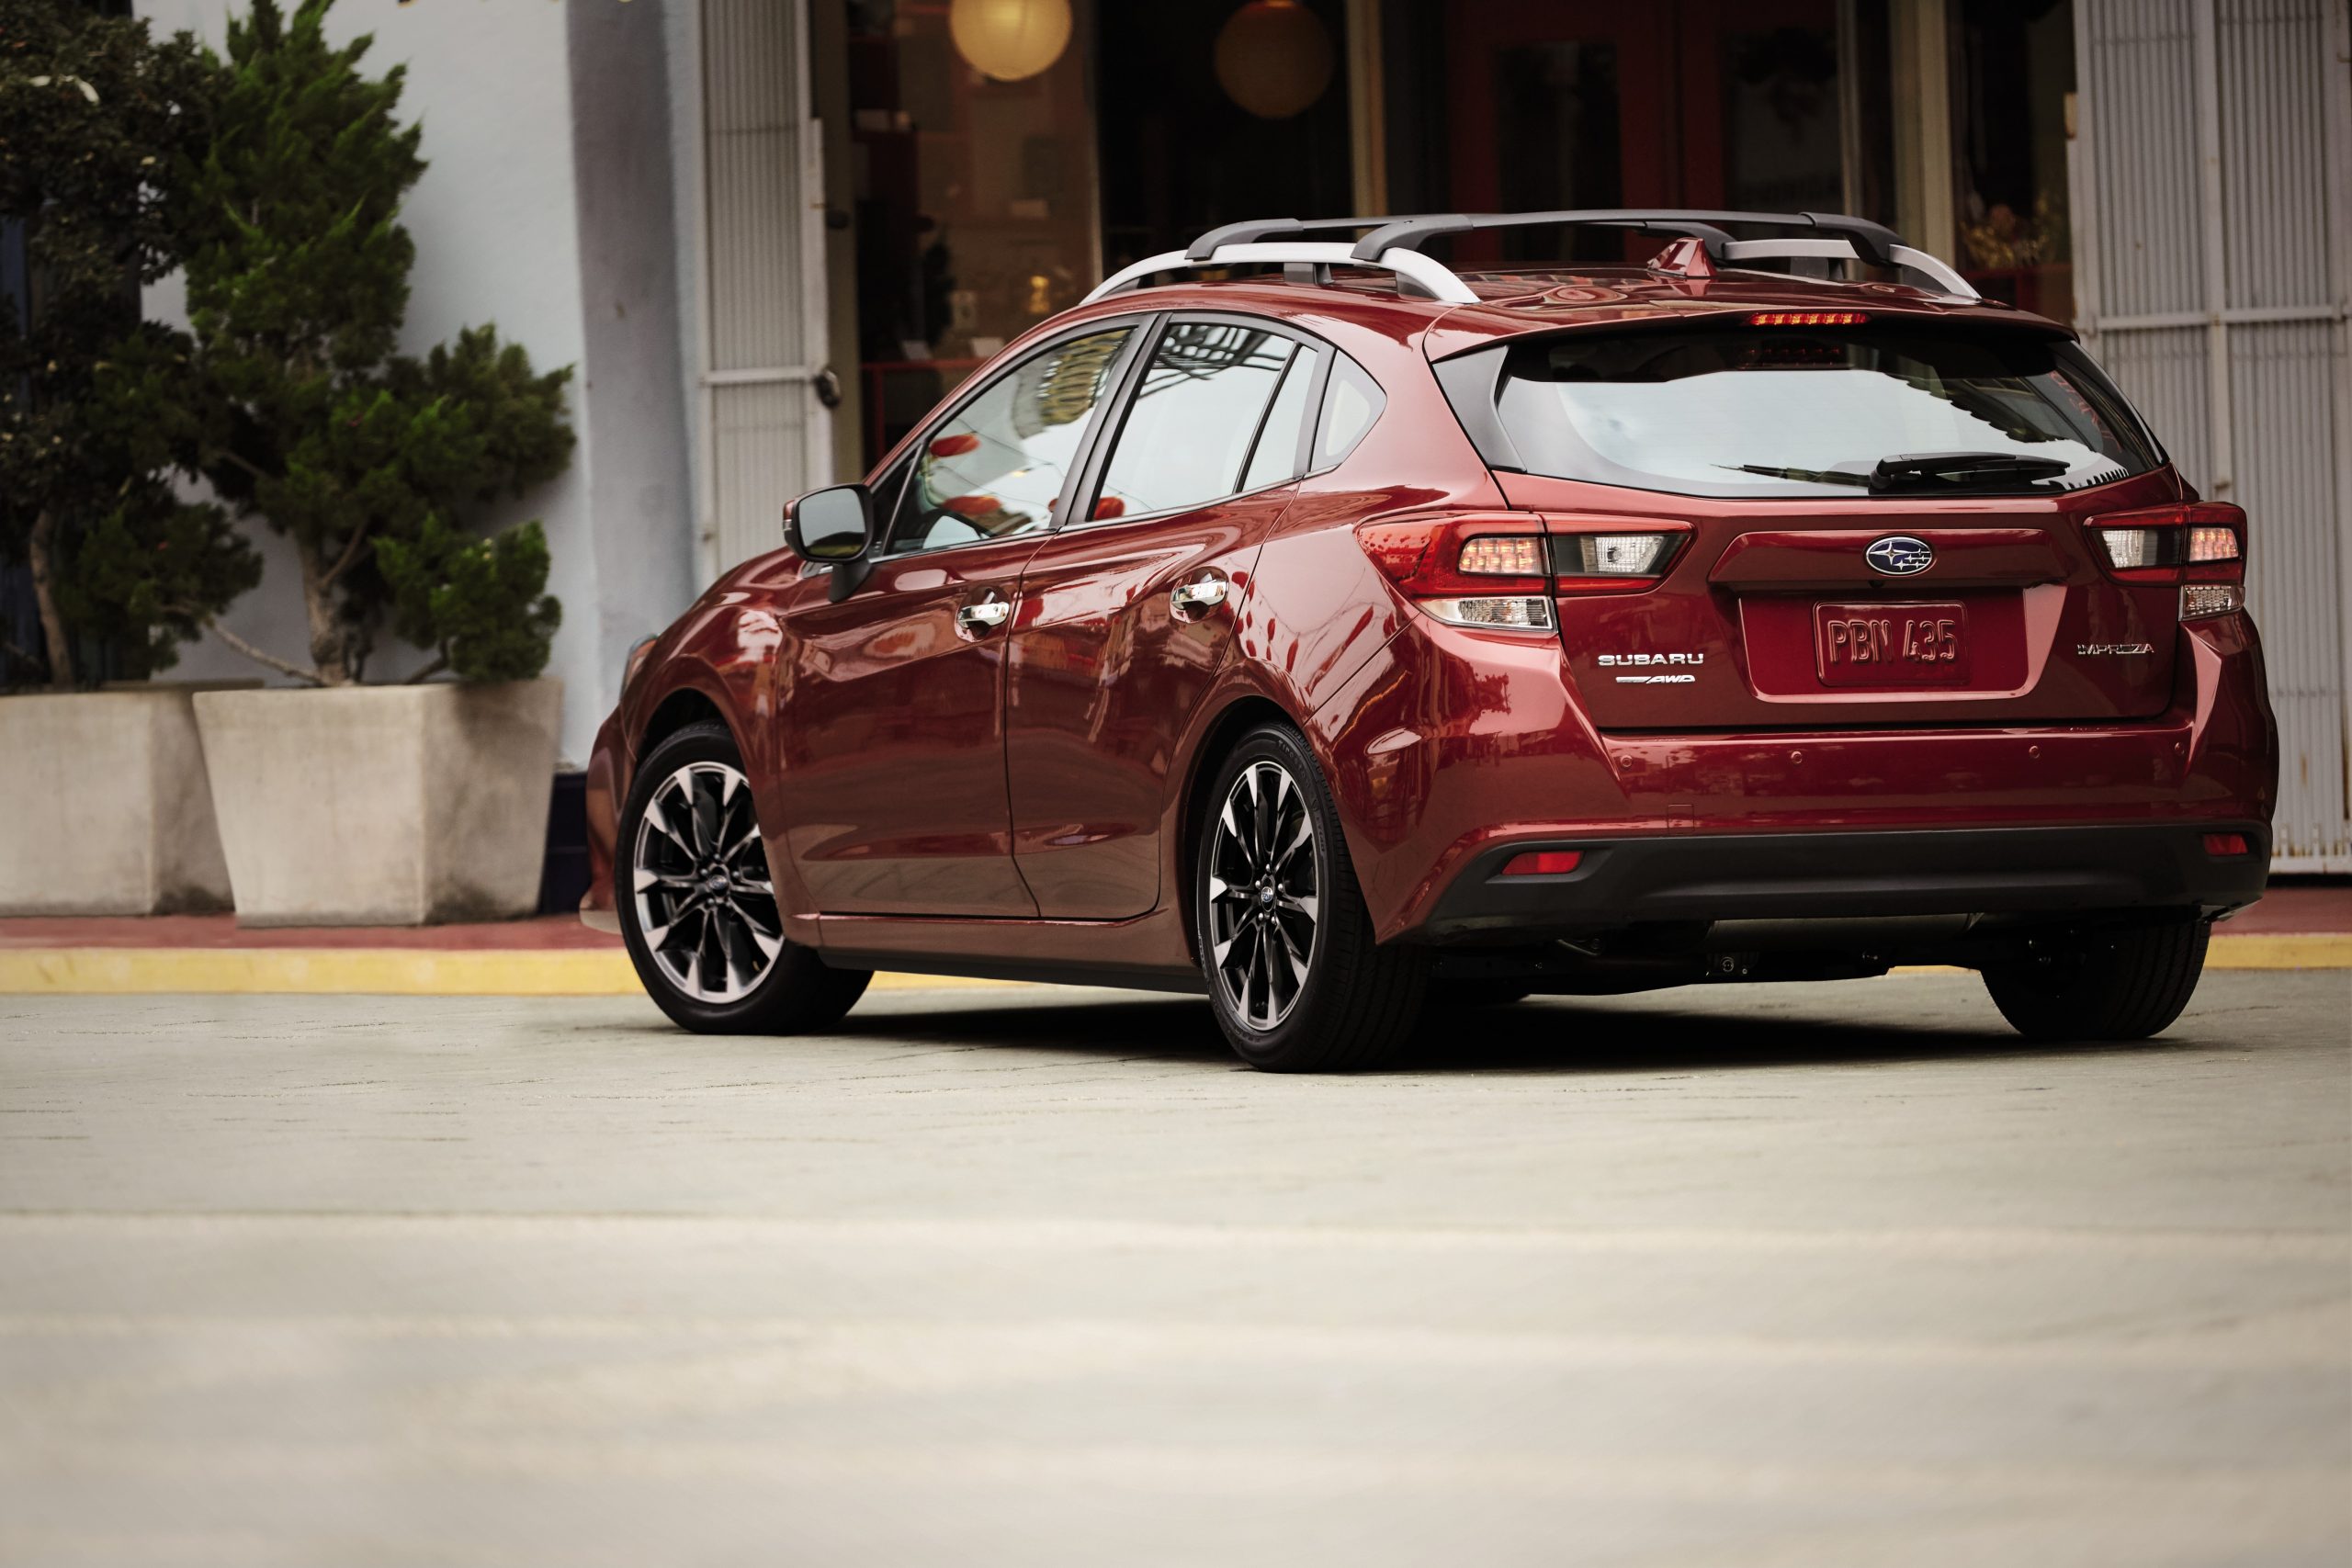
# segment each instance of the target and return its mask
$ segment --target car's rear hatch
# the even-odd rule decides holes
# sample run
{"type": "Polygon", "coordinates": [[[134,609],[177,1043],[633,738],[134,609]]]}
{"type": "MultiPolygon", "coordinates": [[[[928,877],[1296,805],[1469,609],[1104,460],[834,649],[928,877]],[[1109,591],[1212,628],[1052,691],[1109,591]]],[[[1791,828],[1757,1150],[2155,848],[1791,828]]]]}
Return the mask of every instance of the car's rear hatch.
{"type": "Polygon", "coordinates": [[[1594,722],[1608,730],[2118,720],[2160,714],[2173,694],[2177,588],[2112,581],[2083,528],[2086,518],[2175,499],[2166,471],[2062,498],[1933,503],[1726,502],[1645,496],[1628,513],[1624,492],[1523,474],[1497,475],[1512,505],[1543,513],[1553,533],[1681,525],[1688,536],[1657,585],[1634,592],[1561,592],[1554,602],[1569,670],[1594,722]],[[1879,560],[1919,569],[1890,574],[1872,563],[1872,546],[1879,560]]]}
{"type": "Polygon", "coordinates": [[[1889,314],[1756,312],[1640,327],[1582,328],[1516,340],[1439,364],[1440,378],[1513,507],[1543,514],[1559,588],[1555,607],[1570,672],[1595,723],[1612,731],[2118,721],[2160,714],[2173,694],[2179,581],[2131,581],[2089,533],[2096,517],[2180,501],[2179,483],[2144,428],[2093,366],[2050,328],[2015,331],[1889,314]],[[1641,576],[1643,535],[1670,536],[1671,551],[1641,576]]]}

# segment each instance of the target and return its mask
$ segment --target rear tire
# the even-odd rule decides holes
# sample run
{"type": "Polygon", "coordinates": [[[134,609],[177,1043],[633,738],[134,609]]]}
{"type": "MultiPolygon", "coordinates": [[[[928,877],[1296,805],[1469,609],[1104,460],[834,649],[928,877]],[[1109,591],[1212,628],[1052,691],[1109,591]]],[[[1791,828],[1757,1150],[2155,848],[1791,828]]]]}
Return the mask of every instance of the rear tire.
{"type": "Polygon", "coordinates": [[[1427,984],[1427,956],[1418,949],[1380,947],[1351,866],[1335,806],[1311,753],[1299,735],[1285,727],[1267,724],[1246,734],[1215,775],[1206,799],[1194,869],[1196,934],[1216,1020],[1235,1052],[1252,1067],[1284,1072],[1344,1071],[1374,1066],[1391,1059],[1417,1025],[1427,984]]]}
{"type": "Polygon", "coordinates": [[[1997,1009],[2018,1032],[2036,1041],[2121,1041],[2149,1038],[2176,1021],[2197,988],[2209,946],[2211,922],[2195,919],[2170,924],[2085,931],[2072,949],[1983,970],[1984,983],[1997,1009]]]}
{"type": "Polygon", "coordinates": [[[830,1027],[847,1013],[865,989],[871,971],[831,967],[812,949],[784,940],[782,915],[740,750],[724,724],[690,725],[664,739],[642,760],[621,815],[615,860],[615,900],[628,950],[646,991],[669,1017],[686,1029],[707,1033],[800,1033],[830,1027]]]}

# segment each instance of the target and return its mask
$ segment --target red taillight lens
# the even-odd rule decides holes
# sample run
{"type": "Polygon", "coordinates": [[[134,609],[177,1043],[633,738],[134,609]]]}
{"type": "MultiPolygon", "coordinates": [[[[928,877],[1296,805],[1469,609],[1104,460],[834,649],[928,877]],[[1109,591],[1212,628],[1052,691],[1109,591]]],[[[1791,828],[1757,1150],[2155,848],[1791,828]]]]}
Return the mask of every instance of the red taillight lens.
{"type": "Polygon", "coordinates": [[[2207,855],[2221,858],[2245,856],[2252,852],[2245,836],[2238,833],[2208,833],[2203,836],[2203,847],[2207,855]]]}
{"type": "Polygon", "coordinates": [[[1552,628],[1555,593],[1636,592],[1656,585],[1673,560],[1691,525],[1680,521],[1614,516],[1573,516],[1506,512],[1445,513],[1376,521],[1357,529],[1359,543],[1381,572],[1429,615],[1455,625],[1518,630],[1552,628]]]}
{"type": "Polygon", "coordinates": [[[1512,857],[1504,866],[1500,874],[1507,876],[1566,874],[1575,871],[1581,862],[1581,852],[1571,850],[1550,850],[1522,852],[1512,857]]]}
{"type": "Polygon", "coordinates": [[[1458,571],[1468,575],[1536,577],[1545,575],[1542,538],[1532,535],[1515,536],[1481,536],[1469,538],[1462,545],[1456,564],[1458,571]]]}
{"type": "Polygon", "coordinates": [[[2113,576],[2123,581],[2238,583],[2244,581],[2246,517],[2242,509],[2231,503],[2200,502],[2109,514],[2093,520],[2090,529],[2113,576]]]}

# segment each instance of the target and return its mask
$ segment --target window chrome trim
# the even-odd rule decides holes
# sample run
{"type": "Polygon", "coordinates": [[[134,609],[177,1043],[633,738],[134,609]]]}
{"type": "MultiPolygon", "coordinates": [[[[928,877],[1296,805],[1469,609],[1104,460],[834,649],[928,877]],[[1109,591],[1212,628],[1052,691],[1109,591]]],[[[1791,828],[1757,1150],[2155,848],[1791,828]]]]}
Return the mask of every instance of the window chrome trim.
{"type": "MultiPolygon", "coordinates": [[[[1246,491],[1238,490],[1181,506],[1103,520],[1080,515],[1099,501],[1109,461],[1133,407],[1134,386],[1122,384],[1114,417],[1095,437],[1084,465],[1083,482],[1078,493],[1088,501],[1084,509],[1072,505],[1051,526],[1056,533],[1174,517],[1299,482],[1310,475],[1306,461],[1311,454],[1314,431],[1319,425],[1322,389],[1339,349],[1323,336],[1282,319],[1239,310],[1180,310],[1161,313],[1148,346],[1129,367],[1128,379],[1136,385],[1164,336],[1177,326],[1200,323],[1237,325],[1265,331],[1318,351],[1317,383],[1309,389],[1307,416],[1302,419],[1301,448],[1289,477],[1246,491]]],[[[1243,478],[1283,382],[1278,378],[1236,479],[1243,478]]]]}
{"type": "Polygon", "coordinates": [[[1114,407],[1136,365],[1138,341],[1155,341],[1167,312],[1149,311],[1098,318],[1076,323],[1039,340],[1018,356],[975,373],[885,457],[873,472],[884,473],[903,455],[909,466],[888,524],[876,532],[886,543],[911,487],[918,448],[1003,379],[1037,357],[1077,339],[1123,327],[1130,329],[1106,379],[1106,389],[1089,412],[1089,423],[1045,527],[1023,533],[967,540],[927,549],[890,553],[877,551],[863,558],[876,567],[1023,538],[1044,539],[1058,530],[1072,501],[1073,480],[1085,474],[1101,442],[1104,411],[1114,407]]]}

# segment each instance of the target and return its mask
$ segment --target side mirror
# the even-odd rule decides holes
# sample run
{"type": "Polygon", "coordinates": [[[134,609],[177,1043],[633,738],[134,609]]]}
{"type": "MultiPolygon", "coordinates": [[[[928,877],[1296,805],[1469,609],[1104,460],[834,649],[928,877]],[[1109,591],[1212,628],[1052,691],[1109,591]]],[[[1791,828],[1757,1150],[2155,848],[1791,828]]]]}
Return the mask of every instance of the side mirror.
{"type": "Polygon", "coordinates": [[[814,491],[788,505],[784,513],[785,532],[789,547],[803,558],[819,564],[837,565],[864,556],[872,542],[872,498],[864,484],[848,484],[814,491]]]}

